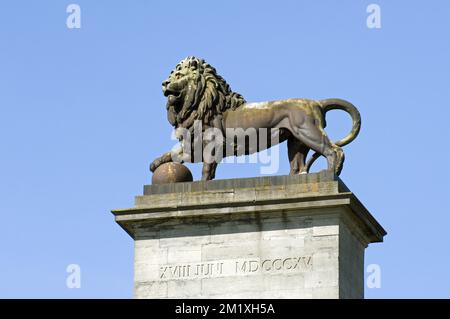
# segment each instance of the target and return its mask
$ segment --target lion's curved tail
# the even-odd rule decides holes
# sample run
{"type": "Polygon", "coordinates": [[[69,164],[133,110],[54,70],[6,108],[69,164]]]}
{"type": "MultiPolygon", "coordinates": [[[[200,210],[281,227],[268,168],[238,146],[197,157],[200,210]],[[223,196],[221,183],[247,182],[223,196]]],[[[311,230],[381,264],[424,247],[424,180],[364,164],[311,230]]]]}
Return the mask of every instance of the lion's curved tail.
{"type": "MultiPolygon", "coordinates": [[[[351,103],[347,101],[340,99],[332,98],[334,99],[327,99],[318,101],[323,111],[324,118],[327,112],[333,110],[342,110],[346,112],[351,116],[352,120],[352,128],[348,135],[343,138],[333,143],[340,147],[344,146],[352,142],[358,135],[360,131],[361,123],[361,117],[359,112],[357,108],[351,103]]],[[[305,166],[306,173],[307,171],[308,173],[314,161],[322,155],[316,151],[308,161],[305,166]]]]}
{"type": "Polygon", "coordinates": [[[341,147],[346,145],[352,142],[358,135],[360,130],[361,124],[361,117],[359,112],[355,106],[349,102],[341,99],[327,99],[319,101],[320,106],[322,107],[324,116],[328,111],[335,110],[342,110],[346,112],[351,116],[352,120],[352,128],[349,134],[342,139],[334,142],[334,144],[341,147]]]}

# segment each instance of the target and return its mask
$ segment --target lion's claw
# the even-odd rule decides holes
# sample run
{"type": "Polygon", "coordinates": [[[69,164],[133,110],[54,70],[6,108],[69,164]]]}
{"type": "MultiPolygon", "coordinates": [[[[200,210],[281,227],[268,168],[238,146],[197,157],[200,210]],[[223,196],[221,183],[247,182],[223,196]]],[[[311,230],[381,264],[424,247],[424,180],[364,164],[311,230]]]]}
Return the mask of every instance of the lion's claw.
{"type": "Polygon", "coordinates": [[[151,163],[150,167],[150,171],[153,173],[154,173],[156,169],[160,166],[158,162],[159,161],[155,161],[151,163]]]}

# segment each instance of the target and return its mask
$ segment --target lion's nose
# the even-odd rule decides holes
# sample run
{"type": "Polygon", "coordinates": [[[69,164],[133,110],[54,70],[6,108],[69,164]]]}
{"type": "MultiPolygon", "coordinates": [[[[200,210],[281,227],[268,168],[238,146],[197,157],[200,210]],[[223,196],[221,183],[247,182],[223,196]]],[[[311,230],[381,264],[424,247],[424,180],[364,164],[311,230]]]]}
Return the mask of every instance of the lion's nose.
{"type": "Polygon", "coordinates": [[[165,88],[168,84],[169,82],[170,81],[166,80],[162,82],[162,86],[165,88]]]}

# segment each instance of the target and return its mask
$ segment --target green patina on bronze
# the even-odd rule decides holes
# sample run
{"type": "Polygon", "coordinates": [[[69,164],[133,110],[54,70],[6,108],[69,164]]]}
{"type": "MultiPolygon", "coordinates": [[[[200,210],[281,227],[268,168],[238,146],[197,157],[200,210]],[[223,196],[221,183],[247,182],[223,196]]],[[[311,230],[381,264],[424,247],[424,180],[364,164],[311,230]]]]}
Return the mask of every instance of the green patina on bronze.
{"type": "MultiPolygon", "coordinates": [[[[214,68],[203,60],[195,57],[188,57],[179,63],[162,85],[164,94],[167,98],[167,112],[169,122],[176,128],[184,128],[191,129],[196,121],[201,121],[203,130],[213,127],[220,129],[225,137],[226,130],[240,128],[244,130],[254,128],[259,132],[260,128],[277,129],[279,143],[287,140],[291,175],[296,174],[307,173],[315,160],[322,155],[326,157],[329,171],[339,175],[342,169],[344,158],[344,154],[341,147],[353,141],[359,133],[361,122],[359,111],[349,102],[339,99],[314,100],[298,98],[265,102],[247,103],[241,95],[232,91],[230,87],[214,68]],[[351,131],[346,137],[336,142],[331,142],[324,130],[326,125],[325,116],[326,112],[337,109],[350,113],[353,123],[351,131]],[[307,155],[310,149],[315,151],[312,157],[306,162],[307,155]]],[[[202,174],[202,180],[210,180],[214,178],[217,163],[204,163],[202,174]]],[[[171,152],[167,152],[153,161],[150,168],[153,173],[160,165],[172,161],[171,152]]],[[[254,150],[246,146],[243,153],[248,154],[263,150],[259,147],[254,150]]],[[[274,145],[269,141],[266,148],[274,145]]]]}

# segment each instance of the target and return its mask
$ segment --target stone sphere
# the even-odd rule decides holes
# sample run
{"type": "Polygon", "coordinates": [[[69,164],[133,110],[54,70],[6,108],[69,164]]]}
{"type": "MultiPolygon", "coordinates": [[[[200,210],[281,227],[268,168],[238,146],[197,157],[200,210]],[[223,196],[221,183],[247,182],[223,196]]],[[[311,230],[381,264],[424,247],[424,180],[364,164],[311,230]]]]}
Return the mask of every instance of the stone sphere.
{"type": "Polygon", "coordinates": [[[182,182],[192,182],[193,178],[192,174],[189,169],[185,166],[179,163],[175,162],[170,162],[161,165],[156,169],[152,177],[152,184],[162,184],[182,182]]]}

